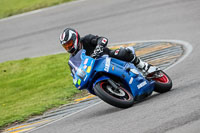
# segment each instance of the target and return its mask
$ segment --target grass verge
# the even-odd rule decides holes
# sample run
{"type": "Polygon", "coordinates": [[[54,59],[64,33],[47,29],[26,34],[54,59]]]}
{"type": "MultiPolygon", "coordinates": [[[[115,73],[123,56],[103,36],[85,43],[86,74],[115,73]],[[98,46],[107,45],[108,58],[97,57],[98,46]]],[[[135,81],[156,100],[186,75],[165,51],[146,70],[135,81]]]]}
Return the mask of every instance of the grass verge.
{"type": "Polygon", "coordinates": [[[72,97],[80,91],[75,88],[72,83],[72,77],[71,77],[67,62],[68,62],[69,54],[61,54],[53,55],[34,58],[26,58],[22,60],[14,61],[8,61],[0,64],[0,128],[4,127],[9,124],[15,122],[20,122],[25,120],[29,118],[34,115],[38,115],[51,108],[56,107],[60,105],[69,103],[69,102],[73,101],[72,97]]]}
{"type": "MultiPolygon", "coordinates": [[[[61,105],[73,102],[77,98],[83,97],[88,95],[87,91],[80,91],[75,88],[72,82],[72,78],[70,74],[71,73],[68,64],[69,55],[70,54],[66,53],[59,54],[39,57],[33,58],[27,58],[20,60],[12,61],[8,61],[0,64],[0,130],[9,124],[21,122],[26,120],[32,116],[39,115],[51,108],[57,107],[61,105]]],[[[109,48],[115,49],[120,47],[121,46],[115,46],[109,48]]],[[[131,46],[135,44],[133,44],[126,44],[131,46]]]]}
{"type": "Polygon", "coordinates": [[[34,10],[42,8],[51,6],[59,4],[70,1],[73,1],[71,0],[0,0],[0,19],[3,18],[18,14],[34,10]]]}

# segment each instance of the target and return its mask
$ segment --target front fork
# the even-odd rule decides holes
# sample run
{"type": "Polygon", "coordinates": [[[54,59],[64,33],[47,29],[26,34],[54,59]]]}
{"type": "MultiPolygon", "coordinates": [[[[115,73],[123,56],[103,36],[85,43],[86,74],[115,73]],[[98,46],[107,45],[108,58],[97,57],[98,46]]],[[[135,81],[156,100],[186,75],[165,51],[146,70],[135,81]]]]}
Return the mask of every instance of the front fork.
{"type": "Polygon", "coordinates": [[[109,79],[107,81],[111,84],[113,88],[117,90],[119,88],[119,84],[115,83],[113,80],[109,79]]]}

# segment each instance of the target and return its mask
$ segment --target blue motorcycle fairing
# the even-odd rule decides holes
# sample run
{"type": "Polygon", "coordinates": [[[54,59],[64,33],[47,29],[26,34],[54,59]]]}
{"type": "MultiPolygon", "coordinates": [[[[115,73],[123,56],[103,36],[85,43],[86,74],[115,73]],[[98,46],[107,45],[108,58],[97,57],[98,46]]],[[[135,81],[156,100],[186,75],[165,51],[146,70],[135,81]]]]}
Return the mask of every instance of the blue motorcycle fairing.
{"type": "Polygon", "coordinates": [[[80,51],[82,52],[80,56],[81,58],[81,63],[76,72],[74,76],[73,77],[73,82],[76,87],[76,88],[81,89],[85,89],[83,88],[87,87],[87,84],[90,79],[91,74],[92,74],[91,72],[93,68],[95,61],[96,60],[90,57],[91,56],[86,56],[85,52],[86,53],[87,52],[83,49],[80,51]]]}
{"type": "MultiPolygon", "coordinates": [[[[144,78],[137,69],[132,63],[128,63],[117,59],[111,58],[110,65],[108,72],[108,73],[117,77],[119,77],[119,81],[123,81],[124,85],[125,86],[127,90],[131,91],[132,94],[135,98],[137,95],[141,95],[145,93],[149,93],[153,91],[154,85],[154,81],[149,81],[144,78]],[[128,69],[132,70],[133,71],[128,71],[128,69]],[[136,73],[133,73],[134,72],[136,73]]],[[[109,58],[111,57],[106,57],[109,58]]]]}
{"type": "Polygon", "coordinates": [[[127,63],[125,67],[124,66],[124,70],[130,69],[129,72],[125,73],[125,79],[124,79],[131,89],[132,95],[136,97],[136,96],[141,95],[145,93],[151,93],[153,91],[154,87],[154,85],[155,81],[151,80],[153,81],[148,81],[147,79],[142,76],[142,75],[135,66],[131,63],[127,63]]]}
{"type": "Polygon", "coordinates": [[[90,93],[94,94],[93,87],[95,84],[103,80],[106,80],[110,78],[116,77],[118,81],[123,83],[125,88],[131,92],[134,97],[136,97],[147,93],[151,93],[153,91],[155,82],[146,80],[142,75],[132,63],[128,63],[108,56],[103,56],[97,59],[94,59],[86,55],[85,54],[85,50],[82,50],[81,57],[81,63],[76,72],[73,78],[74,83],[77,88],[80,89],[84,89],[86,88],[90,93]],[[101,73],[101,77],[95,77],[100,73],[101,73]]]}

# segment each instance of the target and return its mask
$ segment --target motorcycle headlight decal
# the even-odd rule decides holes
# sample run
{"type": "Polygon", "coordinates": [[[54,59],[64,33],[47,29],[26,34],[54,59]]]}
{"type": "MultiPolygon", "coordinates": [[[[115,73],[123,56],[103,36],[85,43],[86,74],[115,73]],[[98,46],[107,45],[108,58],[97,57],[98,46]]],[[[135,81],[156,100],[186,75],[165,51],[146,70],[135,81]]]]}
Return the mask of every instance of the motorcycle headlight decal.
{"type": "Polygon", "coordinates": [[[86,73],[84,70],[80,69],[78,69],[77,72],[77,76],[78,76],[82,79],[85,77],[86,73]]]}

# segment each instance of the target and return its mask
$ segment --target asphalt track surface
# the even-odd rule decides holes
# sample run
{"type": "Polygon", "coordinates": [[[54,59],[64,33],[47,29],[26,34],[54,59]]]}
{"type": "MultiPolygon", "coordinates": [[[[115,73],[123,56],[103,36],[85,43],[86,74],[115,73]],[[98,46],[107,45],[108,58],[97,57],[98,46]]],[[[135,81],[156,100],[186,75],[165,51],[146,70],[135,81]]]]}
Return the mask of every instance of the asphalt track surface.
{"type": "Polygon", "coordinates": [[[193,49],[189,56],[179,63],[167,70],[174,83],[172,91],[161,95],[154,95],[146,100],[137,104],[130,108],[126,109],[119,109],[102,102],[68,117],[33,131],[33,133],[67,133],[65,132],[76,133],[84,132],[91,133],[97,133],[101,132],[110,133],[122,133],[126,132],[145,133],[174,133],[178,132],[187,133],[196,133],[200,131],[199,122],[200,124],[200,93],[199,89],[200,80],[199,63],[200,53],[199,55],[200,48],[199,44],[200,40],[200,0],[163,0],[161,1],[155,0],[84,0],[83,1],[73,2],[39,11],[8,19],[0,20],[0,62],[11,60],[50,54],[64,51],[59,44],[58,38],[61,31],[66,27],[73,27],[77,29],[82,36],[89,33],[105,36],[109,38],[110,43],[131,41],[134,40],[180,40],[188,42],[192,45],[193,49]]]}

